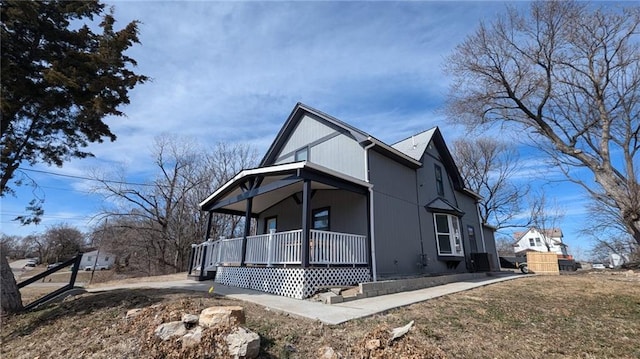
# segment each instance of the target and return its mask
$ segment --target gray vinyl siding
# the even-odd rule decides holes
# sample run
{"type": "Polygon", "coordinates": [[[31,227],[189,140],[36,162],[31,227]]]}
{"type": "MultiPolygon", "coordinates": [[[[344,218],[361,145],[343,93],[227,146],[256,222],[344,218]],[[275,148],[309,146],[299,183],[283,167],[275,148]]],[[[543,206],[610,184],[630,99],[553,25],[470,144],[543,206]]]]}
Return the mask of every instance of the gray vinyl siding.
{"type": "Polygon", "coordinates": [[[365,179],[364,168],[364,149],[354,140],[343,133],[324,142],[318,144],[310,148],[310,157],[309,161],[356,178],[363,180],[365,179]]]}
{"type": "MultiPolygon", "coordinates": [[[[453,183],[440,159],[439,154],[434,146],[429,146],[422,159],[423,167],[418,169],[419,201],[423,207],[438,197],[443,198],[465,213],[459,218],[459,222],[465,257],[455,269],[448,269],[445,262],[439,259],[435,233],[434,213],[426,210],[421,211],[421,222],[423,245],[427,259],[427,264],[425,271],[431,273],[463,272],[468,271],[467,264],[472,252],[484,252],[483,248],[482,235],[483,228],[478,217],[476,199],[468,194],[454,189],[453,183]],[[435,165],[441,166],[444,177],[444,196],[438,196],[434,170],[435,165]],[[468,225],[474,229],[476,248],[473,248],[468,231],[468,225]]],[[[493,253],[494,261],[498,261],[495,255],[495,243],[492,238],[485,238],[485,248],[488,253],[493,253]]]]}
{"type": "Polygon", "coordinates": [[[287,141],[277,158],[275,164],[291,163],[295,161],[295,152],[303,148],[308,147],[308,162],[314,163],[361,180],[365,180],[364,150],[354,139],[308,116],[304,116],[301,120],[287,141]]]}
{"type": "Polygon", "coordinates": [[[417,210],[418,210],[415,176],[415,171],[384,156],[374,151],[369,151],[369,158],[370,180],[373,186],[375,244],[377,273],[380,278],[419,274],[421,269],[417,264],[421,251],[419,226],[417,210]]]}
{"type": "Polygon", "coordinates": [[[423,166],[418,169],[418,181],[421,191],[421,195],[425,196],[424,199],[429,199],[425,204],[438,197],[442,197],[451,203],[455,203],[456,199],[453,186],[452,181],[448,174],[444,165],[440,159],[439,153],[434,146],[430,145],[422,158],[423,166]],[[443,176],[444,196],[440,196],[437,191],[435,169],[436,164],[441,168],[443,176]]]}
{"type": "Polygon", "coordinates": [[[296,128],[288,139],[280,154],[280,155],[289,153],[295,151],[300,148],[305,146],[310,143],[334,132],[334,129],[308,116],[304,116],[298,124],[296,128]]]}
{"type": "MultiPolygon", "coordinates": [[[[362,235],[367,235],[368,231],[367,224],[367,209],[366,196],[342,190],[317,190],[311,200],[311,209],[330,207],[330,230],[334,232],[348,233],[362,235]]],[[[265,219],[270,217],[277,216],[277,232],[301,229],[302,225],[302,205],[297,203],[291,196],[261,213],[257,222],[259,234],[264,233],[265,219]]]]}

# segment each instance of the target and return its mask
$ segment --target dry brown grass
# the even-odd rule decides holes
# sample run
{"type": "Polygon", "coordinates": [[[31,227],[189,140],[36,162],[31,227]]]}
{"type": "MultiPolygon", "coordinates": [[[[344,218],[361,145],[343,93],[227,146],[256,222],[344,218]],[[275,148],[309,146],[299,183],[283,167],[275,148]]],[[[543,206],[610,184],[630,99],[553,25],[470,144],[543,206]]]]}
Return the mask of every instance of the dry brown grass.
{"type": "MultiPolygon", "coordinates": [[[[71,357],[111,358],[216,357],[202,352],[182,352],[179,346],[161,346],[149,333],[157,324],[156,314],[175,319],[183,312],[197,312],[203,308],[214,305],[241,305],[245,307],[248,327],[262,336],[261,358],[318,358],[323,347],[329,346],[345,358],[640,358],[640,273],[615,275],[608,273],[521,278],[451,295],[335,326],[328,326],[318,322],[271,311],[260,306],[208,294],[146,289],[125,290],[88,294],[33,312],[4,318],[1,332],[2,346],[0,358],[48,358],[71,357]],[[407,335],[393,342],[388,342],[388,329],[404,325],[413,319],[416,323],[407,335]],[[124,320],[124,314],[131,308],[148,307],[160,303],[132,325],[124,320]],[[373,339],[380,339],[381,345],[375,349],[366,349],[366,343],[373,339]]],[[[208,333],[211,343],[218,333],[208,333]]]]}

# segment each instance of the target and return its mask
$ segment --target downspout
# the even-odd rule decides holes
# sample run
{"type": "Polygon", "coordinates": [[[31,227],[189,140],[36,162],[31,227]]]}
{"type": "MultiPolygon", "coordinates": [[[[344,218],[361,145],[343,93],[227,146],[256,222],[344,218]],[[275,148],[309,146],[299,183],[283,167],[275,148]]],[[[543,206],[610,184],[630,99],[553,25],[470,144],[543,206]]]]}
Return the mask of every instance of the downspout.
{"type": "MultiPolygon", "coordinates": [[[[373,191],[372,187],[369,187],[369,198],[370,206],[369,204],[370,232],[370,237],[371,259],[372,263],[371,264],[373,281],[376,282],[377,280],[377,271],[376,256],[375,245],[374,206],[374,200],[373,191]]],[[[368,150],[374,146],[374,143],[370,143],[370,144],[364,147],[365,182],[370,183],[369,168],[368,154],[368,150]]]]}
{"type": "Polygon", "coordinates": [[[481,217],[480,212],[479,206],[479,202],[477,200],[476,205],[476,209],[479,222],[480,226],[480,235],[482,242],[482,244],[483,252],[486,253],[486,249],[484,233],[484,224],[481,217]]]}

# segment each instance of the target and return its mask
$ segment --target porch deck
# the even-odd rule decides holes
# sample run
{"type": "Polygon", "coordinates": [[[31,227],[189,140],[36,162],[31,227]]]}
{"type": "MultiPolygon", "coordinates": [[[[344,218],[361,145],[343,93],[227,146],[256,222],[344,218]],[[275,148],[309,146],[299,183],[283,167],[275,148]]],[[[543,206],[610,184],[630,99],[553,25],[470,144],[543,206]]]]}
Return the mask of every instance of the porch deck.
{"type": "Polygon", "coordinates": [[[250,236],[246,240],[246,249],[243,262],[243,238],[235,238],[212,240],[193,246],[191,265],[189,274],[197,274],[202,278],[209,277],[209,273],[216,272],[215,281],[222,284],[254,289],[301,299],[310,296],[320,287],[331,285],[352,285],[370,280],[367,240],[366,236],[353,234],[314,230],[309,230],[309,267],[303,266],[302,251],[302,229],[289,231],[250,236]]]}

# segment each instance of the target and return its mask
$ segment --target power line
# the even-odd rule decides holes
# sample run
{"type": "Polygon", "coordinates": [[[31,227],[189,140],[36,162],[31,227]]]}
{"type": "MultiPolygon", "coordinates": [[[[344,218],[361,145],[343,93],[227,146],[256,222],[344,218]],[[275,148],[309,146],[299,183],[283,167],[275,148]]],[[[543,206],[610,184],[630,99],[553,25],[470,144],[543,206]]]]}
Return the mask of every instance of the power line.
{"type": "Polygon", "coordinates": [[[137,183],[123,181],[107,180],[101,180],[93,178],[82,176],[65,174],[48,171],[31,169],[21,169],[19,170],[25,171],[46,174],[63,177],[78,179],[93,181],[102,183],[106,182],[107,183],[122,184],[126,185],[145,186],[152,186],[150,187],[157,186],[153,184],[137,183]]]}

